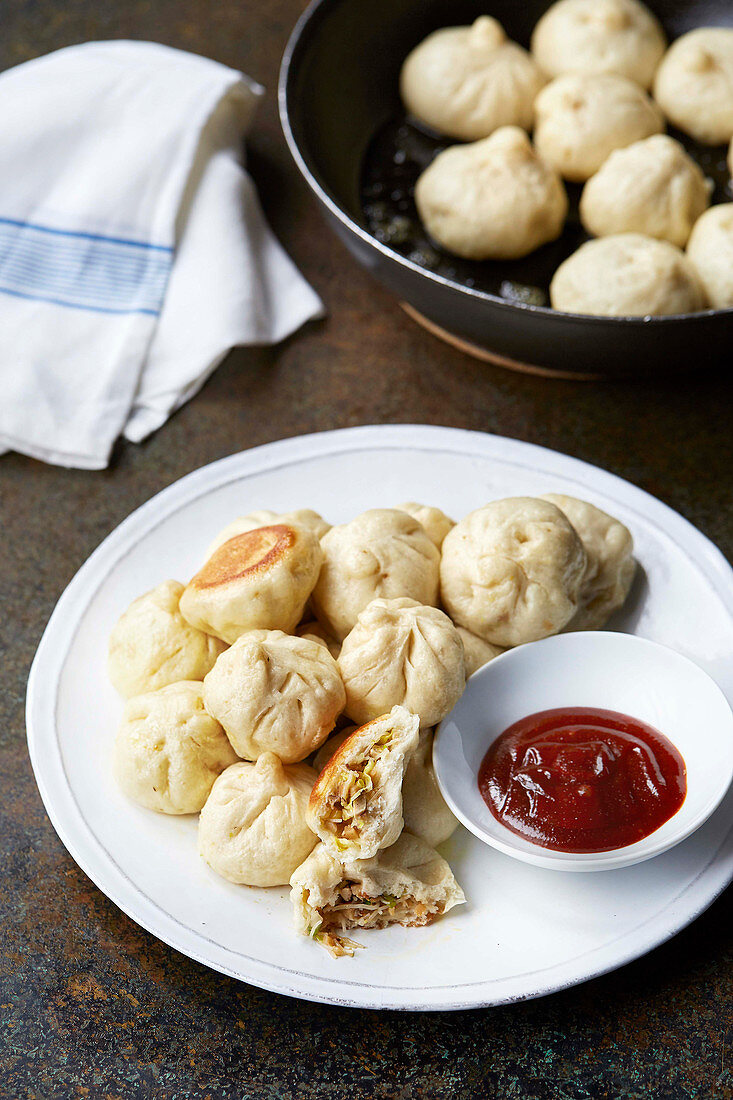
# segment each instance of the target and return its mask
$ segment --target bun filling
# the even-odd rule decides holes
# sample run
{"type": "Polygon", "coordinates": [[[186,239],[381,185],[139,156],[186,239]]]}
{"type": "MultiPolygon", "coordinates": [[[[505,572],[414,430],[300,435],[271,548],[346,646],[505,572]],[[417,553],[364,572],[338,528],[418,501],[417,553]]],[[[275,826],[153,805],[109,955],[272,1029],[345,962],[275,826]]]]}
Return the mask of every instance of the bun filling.
{"type": "Polygon", "coordinates": [[[336,849],[346,851],[349,846],[346,842],[358,840],[369,814],[370,804],[380,784],[381,765],[390,755],[389,745],[393,736],[393,730],[388,730],[377,741],[354,760],[339,766],[338,780],[327,797],[327,806],[323,822],[325,829],[334,836],[336,849]]]}
{"type": "Polygon", "coordinates": [[[392,924],[398,924],[408,927],[425,926],[445,911],[445,902],[437,900],[422,901],[407,893],[397,896],[385,893],[373,897],[364,891],[363,884],[345,878],[336,889],[333,900],[320,907],[315,907],[312,911],[316,919],[307,930],[307,934],[328,950],[332,957],[353,956],[355,949],[364,946],[339,934],[348,929],[382,929],[392,924]]]}

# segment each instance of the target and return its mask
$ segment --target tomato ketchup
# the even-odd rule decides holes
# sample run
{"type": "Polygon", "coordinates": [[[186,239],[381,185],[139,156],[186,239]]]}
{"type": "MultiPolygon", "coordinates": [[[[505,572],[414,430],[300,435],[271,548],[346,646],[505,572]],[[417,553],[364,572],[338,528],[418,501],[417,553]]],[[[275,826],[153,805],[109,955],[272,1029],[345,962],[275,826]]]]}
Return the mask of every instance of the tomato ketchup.
{"type": "Polygon", "coordinates": [[[677,812],[684,801],[687,788],[685,763],[680,753],[662,733],[635,718],[613,711],[585,707],[552,709],[533,714],[513,724],[492,743],[481,764],[478,780],[480,793],[494,816],[511,831],[542,847],[570,853],[593,853],[624,847],[650,835],[677,812]]]}

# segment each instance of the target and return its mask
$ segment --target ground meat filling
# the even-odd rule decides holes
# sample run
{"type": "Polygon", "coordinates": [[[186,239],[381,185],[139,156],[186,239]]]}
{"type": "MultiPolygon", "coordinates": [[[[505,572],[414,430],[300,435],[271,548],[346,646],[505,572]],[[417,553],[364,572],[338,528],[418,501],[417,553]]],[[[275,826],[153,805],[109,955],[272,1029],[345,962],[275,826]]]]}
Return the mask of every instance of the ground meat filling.
{"type": "Polygon", "coordinates": [[[353,928],[380,929],[392,924],[401,924],[410,928],[425,925],[444,912],[443,902],[427,902],[418,901],[408,894],[398,897],[386,894],[376,897],[367,895],[353,883],[344,880],[339,886],[335,900],[317,911],[317,921],[309,934],[335,957],[354,954],[354,949],[363,946],[337,933],[353,928]]]}
{"type": "MultiPolygon", "coordinates": [[[[358,840],[360,835],[360,818],[368,811],[369,797],[374,789],[375,781],[374,771],[378,760],[386,755],[389,751],[386,747],[392,737],[392,731],[388,731],[356,761],[349,765],[343,765],[339,768],[338,782],[328,797],[328,807],[326,823],[338,841],[348,842],[358,840]]],[[[342,845],[337,843],[337,847],[346,850],[347,844],[342,845]]]]}
{"type": "Polygon", "coordinates": [[[391,924],[402,924],[412,929],[431,922],[444,911],[444,903],[418,901],[409,894],[403,894],[401,898],[394,898],[392,894],[381,894],[379,898],[374,898],[360,890],[353,882],[342,881],[338,889],[336,899],[316,911],[317,917],[316,923],[310,929],[310,935],[336,958],[345,955],[353,955],[353,948],[362,946],[339,934],[350,928],[384,928],[391,924]]]}
{"type": "Polygon", "coordinates": [[[442,904],[418,901],[408,894],[396,897],[387,894],[376,897],[368,896],[352,883],[344,881],[339,887],[336,900],[323,908],[320,912],[323,930],[356,928],[382,928],[395,923],[411,926],[420,926],[428,923],[442,912],[442,904]]]}

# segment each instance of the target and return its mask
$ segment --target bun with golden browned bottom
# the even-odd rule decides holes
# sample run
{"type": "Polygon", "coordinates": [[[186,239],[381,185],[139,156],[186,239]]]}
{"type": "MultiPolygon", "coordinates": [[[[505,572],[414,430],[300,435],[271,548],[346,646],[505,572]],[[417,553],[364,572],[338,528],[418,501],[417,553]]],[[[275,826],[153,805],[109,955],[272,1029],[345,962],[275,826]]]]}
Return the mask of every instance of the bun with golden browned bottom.
{"type": "Polygon", "coordinates": [[[406,767],[419,742],[419,719],[404,708],[397,706],[390,712],[355,730],[329,760],[314,786],[308,805],[307,820],[310,827],[320,838],[329,852],[338,858],[371,858],[379,849],[393,844],[403,828],[402,800],[401,789],[406,767]]]}
{"type": "Polygon", "coordinates": [[[268,509],[260,509],[235,519],[220,531],[209,546],[205,556],[209,558],[218,548],[230,539],[240,534],[262,527],[278,524],[294,524],[309,528],[319,539],[330,529],[330,525],[323,518],[320,514],[310,509],[298,509],[285,513],[277,513],[268,509]]]}
{"type": "Polygon", "coordinates": [[[312,530],[298,525],[281,523],[253,529],[230,538],[219,547],[187,585],[180,602],[181,612],[190,624],[231,644],[246,631],[258,629],[293,631],[301,618],[308,598],[317,580],[323,557],[318,538],[312,530]]]}
{"type": "MultiPolygon", "coordinates": [[[[432,762],[433,730],[421,730],[417,748],[408,761],[402,786],[403,816],[406,830],[422,839],[432,847],[436,847],[450,837],[456,828],[458,823],[440,793],[432,762]]],[[[354,731],[354,727],[347,727],[328,739],[315,755],[314,766],[319,773],[324,769],[337,750],[354,731]]]]}

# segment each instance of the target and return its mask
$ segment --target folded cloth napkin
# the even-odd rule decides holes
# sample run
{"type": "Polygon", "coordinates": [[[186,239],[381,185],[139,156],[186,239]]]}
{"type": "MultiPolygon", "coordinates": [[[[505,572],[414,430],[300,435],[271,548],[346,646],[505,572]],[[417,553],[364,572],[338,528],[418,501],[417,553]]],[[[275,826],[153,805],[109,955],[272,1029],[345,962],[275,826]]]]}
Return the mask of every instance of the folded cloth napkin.
{"type": "Polygon", "coordinates": [[[115,41],[72,46],[0,74],[0,446],[65,466],[103,468],[120,433],[137,442],[161,425],[173,410],[192,397],[232,346],[276,343],[322,312],[322,303],[288,258],[266,224],[251,180],[244,167],[242,141],[263,89],[243,75],[210,60],[152,43],[115,41]]]}

